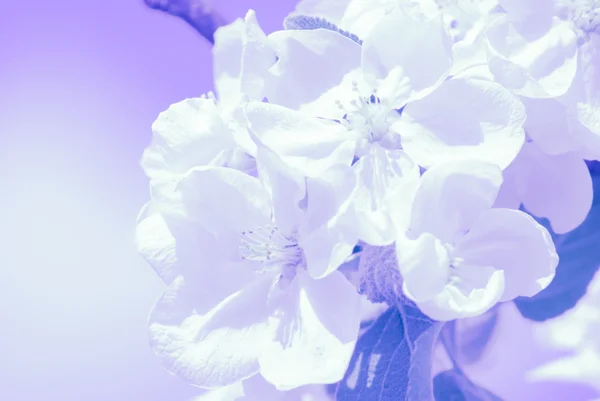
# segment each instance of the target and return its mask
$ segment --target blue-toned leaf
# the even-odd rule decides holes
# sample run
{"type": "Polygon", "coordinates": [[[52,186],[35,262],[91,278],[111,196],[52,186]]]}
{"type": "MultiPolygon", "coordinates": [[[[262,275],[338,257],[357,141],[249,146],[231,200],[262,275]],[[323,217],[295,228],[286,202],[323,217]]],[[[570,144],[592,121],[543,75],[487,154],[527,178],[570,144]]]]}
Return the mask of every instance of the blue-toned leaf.
{"type": "Polygon", "coordinates": [[[433,380],[433,385],[435,401],[501,401],[503,400],[489,391],[478,386],[469,380],[462,371],[454,369],[439,373],[433,380]]]}
{"type": "Polygon", "coordinates": [[[390,308],[379,317],[366,333],[359,338],[346,375],[338,385],[336,396],[336,401],[433,401],[433,393],[431,373],[433,348],[441,327],[442,323],[433,321],[411,306],[405,305],[402,308],[404,317],[397,308],[390,308]]]}
{"type": "Polygon", "coordinates": [[[344,36],[345,36],[357,43],[362,45],[362,41],[356,35],[341,29],[333,23],[326,20],[326,19],[319,17],[296,14],[292,14],[284,19],[284,28],[287,30],[306,30],[325,29],[337,32],[344,36]]]}
{"type": "Polygon", "coordinates": [[[586,293],[587,287],[600,265],[600,173],[592,171],[592,175],[594,190],[594,201],[590,212],[584,223],[571,232],[560,235],[553,233],[546,219],[537,219],[539,223],[548,228],[554,240],[560,260],[556,272],[556,276],[549,286],[532,298],[518,298],[514,301],[522,315],[530,320],[543,321],[555,317],[574,307],[581,297],[586,293]]]}

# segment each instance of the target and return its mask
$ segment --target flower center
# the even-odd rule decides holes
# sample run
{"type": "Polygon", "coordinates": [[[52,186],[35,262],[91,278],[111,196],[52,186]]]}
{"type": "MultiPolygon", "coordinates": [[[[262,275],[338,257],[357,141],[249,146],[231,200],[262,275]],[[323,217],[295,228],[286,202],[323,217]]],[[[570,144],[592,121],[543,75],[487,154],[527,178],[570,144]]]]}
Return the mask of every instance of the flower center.
{"type": "Polygon", "coordinates": [[[565,20],[572,21],[575,26],[579,31],[580,36],[586,36],[593,32],[600,33],[600,0],[557,0],[558,16],[565,20]]]}
{"type": "Polygon", "coordinates": [[[357,157],[362,157],[367,153],[372,145],[376,143],[385,148],[392,150],[401,149],[401,143],[400,136],[390,130],[391,124],[398,119],[400,115],[398,111],[391,108],[385,100],[378,97],[375,90],[368,96],[361,95],[357,82],[352,82],[352,90],[356,96],[344,105],[341,100],[336,100],[337,107],[345,112],[345,113],[340,123],[347,127],[348,130],[356,134],[358,138],[355,153],[357,157]]]}
{"type": "Polygon", "coordinates": [[[242,232],[242,237],[240,247],[240,251],[242,259],[260,262],[263,268],[257,272],[260,274],[267,272],[275,272],[279,273],[281,277],[291,280],[295,277],[296,269],[305,265],[304,256],[303,252],[294,236],[287,236],[280,232],[275,226],[267,225],[256,229],[242,232]]]}

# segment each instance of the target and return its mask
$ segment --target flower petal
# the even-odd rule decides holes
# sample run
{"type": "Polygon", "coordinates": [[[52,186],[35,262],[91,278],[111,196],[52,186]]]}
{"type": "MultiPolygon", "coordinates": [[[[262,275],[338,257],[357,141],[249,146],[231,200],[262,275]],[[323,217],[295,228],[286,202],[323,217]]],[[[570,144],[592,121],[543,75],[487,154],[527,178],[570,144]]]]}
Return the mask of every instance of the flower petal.
{"type": "Polygon", "coordinates": [[[476,159],[495,163],[503,169],[507,167],[517,155],[524,141],[524,131],[522,127],[526,117],[524,107],[517,97],[497,83],[480,79],[452,79],[445,82],[431,94],[422,99],[408,104],[404,110],[400,122],[393,127],[402,135],[402,141],[405,151],[420,165],[427,168],[443,160],[456,159],[476,159]]]}
{"type": "Polygon", "coordinates": [[[195,385],[205,388],[214,388],[229,385],[252,376],[259,371],[258,358],[274,334],[268,322],[270,314],[266,301],[273,277],[264,277],[249,285],[232,295],[203,315],[197,313],[197,309],[206,309],[202,299],[203,293],[180,276],[175,279],[154,307],[149,320],[149,329],[151,346],[165,368],[177,376],[195,385]]]}
{"type": "Polygon", "coordinates": [[[408,298],[418,303],[427,301],[439,294],[444,288],[449,277],[450,271],[450,262],[448,252],[443,243],[430,233],[424,233],[414,240],[410,240],[401,235],[396,242],[396,253],[399,269],[402,275],[403,281],[403,291],[408,298]]]}
{"type": "Polygon", "coordinates": [[[558,263],[558,257],[551,237],[547,230],[539,224],[530,216],[520,211],[507,209],[492,209],[482,214],[472,226],[470,230],[458,243],[455,250],[455,255],[463,260],[465,264],[480,267],[490,267],[504,272],[505,286],[501,301],[507,301],[519,296],[533,296],[546,287],[554,277],[556,267],[558,263]]]}
{"type": "Polygon", "coordinates": [[[353,166],[358,176],[358,189],[353,195],[354,212],[356,217],[356,228],[358,237],[368,244],[382,246],[391,244],[396,238],[395,220],[402,211],[399,207],[398,198],[411,188],[415,187],[419,177],[419,168],[403,151],[389,151],[376,145],[364,156],[359,159],[353,166]]]}
{"type": "Polygon", "coordinates": [[[487,29],[487,35],[492,51],[490,58],[490,69],[498,82],[523,96],[537,98],[546,98],[559,96],[565,94],[572,82],[577,68],[577,38],[570,23],[557,19],[541,19],[538,13],[535,17],[527,18],[523,21],[515,21],[511,23],[508,18],[499,18],[487,29]]]}
{"type": "Polygon", "coordinates": [[[215,85],[221,104],[231,112],[244,95],[251,100],[263,100],[265,81],[268,71],[276,61],[275,51],[267,44],[267,38],[257,22],[255,12],[249,9],[244,20],[238,19],[231,24],[220,28],[215,33],[215,44],[213,50],[215,85]]]}
{"type": "Polygon", "coordinates": [[[299,271],[290,289],[289,302],[280,321],[280,330],[277,339],[269,344],[260,360],[260,370],[265,379],[282,391],[311,383],[333,383],[341,380],[348,366],[358,335],[360,320],[360,297],[351,283],[339,272],[334,272],[323,279],[315,280],[309,277],[306,272],[299,271]]]}
{"type": "Polygon", "coordinates": [[[410,229],[411,235],[415,238],[426,232],[433,234],[443,242],[452,244],[465,233],[483,212],[491,208],[495,200],[502,182],[502,173],[498,167],[492,164],[479,161],[464,160],[448,162],[437,165],[426,171],[421,178],[421,182],[414,199],[410,229]]]}
{"type": "Polygon", "coordinates": [[[217,29],[214,34],[213,61],[213,72],[215,84],[215,88],[220,101],[226,104],[234,104],[239,98],[241,91],[241,61],[242,57],[244,36],[246,28],[244,19],[239,18],[228,25],[222,26],[217,29]]]}
{"type": "Polygon", "coordinates": [[[584,144],[588,146],[594,143],[595,157],[600,159],[600,146],[598,137],[600,136],[600,35],[595,34],[591,34],[589,40],[580,47],[577,73],[574,80],[572,89],[566,96],[565,102],[573,108],[573,113],[579,121],[584,126],[590,131],[587,135],[593,137],[584,144]]]}
{"type": "Polygon", "coordinates": [[[200,223],[209,231],[221,236],[233,235],[237,238],[242,231],[259,227],[271,221],[271,202],[267,193],[258,179],[237,170],[223,167],[199,167],[192,170],[181,179],[178,186],[187,214],[191,219],[200,223]]]}
{"type": "Polygon", "coordinates": [[[426,21],[417,19],[408,15],[398,8],[380,20],[365,39],[363,44],[362,65],[365,74],[375,80],[384,80],[394,68],[401,68],[408,79],[414,91],[421,92],[435,86],[445,78],[452,64],[452,40],[445,30],[441,17],[434,18],[426,21]],[[422,67],[427,64],[427,68],[422,67]]]}
{"type": "Polygon", "coordinates": [[[537,216],[548,218],[555,233],[565,233],[574,229],[584,221],[590,211],[593,199],[593,186],[589,171],[585,162],[576,153],[569,153],[553,156],[545,154],[532,144],[528,144],[524,149],[523,155],[519,157],[519,170],[523,179],[527,180],[523,186],[522,201],[527,211],[537,216]]]}
{"type": "Polygon", "coordinates": [[[346,130],[342,125],[335,122],[308,116],[296,111],[277,105],[265,103],[251,102],[246,106],[246,112],[251,130],[262,143],[274,151],[286,164],[310,177],[318,176],[321,172],[336,164],[351,164],[354,154],[354,143],[346,130]]]}
{"type": "Polygon", "coordinates": [[[220,154],[223,149],[234,147],[235,144],[228,128],[221,118],[214,98],[206,97],[187,99],[172,105],[165,111],[161,112],[152,126],[153,136],[153,141],[150,147],[145,151],[141,161],[142,167],[150,179],[160,179],[169,174],[181,175],[187,172],[190,168],[209,164],[220,154]]]}
{"type": "Polygon", "coordinates": [[[268,36],[268,43],[275,49],[279,61],[270,69],[270,76],[266,84],[266,96],[270,102],[285,106],[297,110],[301,105],[312,102],[327,91],[340,83],[345,75],[360,66],[361,46],[352,40],[337,32],[325,29],[314,30],[288,30],[274,32],[268,36]]]}
{"type": "Polygon", "coordinates": [[[542,151],[550,155],[562,154],[576,149],[580,146],[579,137],[579,132],[585,129],[572,115],[564,104],[555,99],[535,99],[521,98],[526,108],[527,118],[524,127],[529,136],[542,151]]]}
{"type": "Polygon", "coordinates": [[[269,193],[272,203],[273,217],[278,229],[287,234],[290,234],[297,229],[303,218],[304,212],[300,204],[306,195],[306,190],[305,177],[282,162],[281,158],[262,143],[257,143],[257,155],[258,171],[259,177],[264,186],[269,193]]]}
{"type": "Polygon", "coordinates": [[[329,169],[319,177],[307,179],[307,212],[300,228],[300,235],[299,244],[304,253],[309,274],[316,279],[326,276],[338,268],[351,254],[358,240],[349,226],[348,216],[350,205],[350,197],[356,187],[356,175],[350,166],[339,165],[329,169]]]}
{"type": "Polygon", "coordinates": [[[436,297],[429,301],[417,304],[421,311],[433,319],[441,321],[446,321],[463,318],[479,316],[487,311],[499,301],[504,289],[504,278],[503,271],[487,266],[463,266],[460,273],[453,272],[450,281],[436,297]]]}

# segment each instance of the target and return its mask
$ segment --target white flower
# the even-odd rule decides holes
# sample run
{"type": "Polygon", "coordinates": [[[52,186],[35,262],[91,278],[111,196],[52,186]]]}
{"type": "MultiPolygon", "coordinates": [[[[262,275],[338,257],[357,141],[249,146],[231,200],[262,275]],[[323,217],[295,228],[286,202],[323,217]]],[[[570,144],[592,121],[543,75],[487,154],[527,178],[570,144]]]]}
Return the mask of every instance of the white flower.
{"type": "Polygon", "coordinates": [[[254,13],[251,9],[244,20],[239,19],[227,26],[222,27],[215,33],[214,64],[215,83],[218,99],[211,93],[197,98],[187,99],[172,105],[165,111],[160,114],[152,126],[153,136],[152,143],[144,152],[141,163],[144,170],[150,179],[153,196],[159,198],[166,196],[179,177],[193,167],[209,165],[229,166],[250,172],[256,169],[252,155],[254,149],[250,143],[244,122],[233,113],[242,101],[263,99],[264,76],[275,61],[275,54],[265,45],[266,37],[258,25],[254,13]]]}
{"type": "Polygon", "coordinates": [[[335,227],[336,214],[345,208],[344,204],[354,186],[354,175],[343,166],[329,168],[322,176],[307,179],[286,168],[268,148],[258,146],[259,179],[230,168],[210,166],[193,168],[177,183],[178,201],[147,213],[138,225],[138,248],[163,278],[171,284],[150,315],[150,344],[165,367],[178,376],[200,387],[215,388],[230,385],[259,373],[281,391],[312,383],[331,383],[341,379],[347,367],[358,333],[360,318],[360,299],[354,286],[336,269],[351,254],[354,243],[335,227]]]}
{"type": "Polygon", "coordinates": [[[372,245],[385,245],[393,242],[396,234],[393,222],[393,195],[415,184],[419,174],[417,164],[426,168],[447,159],[477,158],[496,163],[502,168],[508,166],[521,148],[524,138],[522,125],[525,118],[523,106],[516,97],[500,85],[480,77],[458,76],[449,80],[448,74],[452,66],[452,43],[443,26],[441,19],[418,20],[398,9],[384,17],[365,39],[362,46],[336,32],[325,30],[276,32],[267,38],[280,57],[272,69],[266,91],[269,100],[300,112],[269,104],[249,104],[245,111],[252,131],[279,154],[286,163],[291,163],[309,176],[326,167],[320,162],[330,156],[340,163],[354,161],[353,166],[359,181],[359,187],[355,194],[354,223],[359,238],[372,245]]]}
{"type": "Polygon", "coordinates": [[[527,214],[516,210],[492,208],[502,181],[502,173],[498,167],[484,162],[463,160],[439,164],[426,171],[415,194],[411,209],[407,212],[410,218],[405,232],[397,237],[396,248],[399,269],[403,277],[403,289],[406,295],[415,302],[424,313],[437,320],[449,320],[482,314],[498,302],[511,300],[518,296],[532,296],[547,286],[553,278],[558,259],[549,233],[527,214]]]}

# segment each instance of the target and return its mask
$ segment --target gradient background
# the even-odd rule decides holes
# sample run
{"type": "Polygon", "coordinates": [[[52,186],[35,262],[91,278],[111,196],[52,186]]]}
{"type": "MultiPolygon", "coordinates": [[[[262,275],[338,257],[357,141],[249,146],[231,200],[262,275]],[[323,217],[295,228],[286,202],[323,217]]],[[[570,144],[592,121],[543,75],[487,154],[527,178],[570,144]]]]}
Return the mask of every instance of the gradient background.
{"type": "MultiPolygon", "coordinates": [[[[146,316],[164,286],[137,254],[132,242],[136,215],[148,197],[147,181],[137,163],[150,140],[150,127],[156,116],[170,104],[212,90],[211,48],[207,42],[181,20],[146,8],[141,0],[18,0],[6,0],[0,10],[0,266],[0,400],[21,401],[48,400],[75,401],[177,401],[186,399],[198,392],[162,370],[147,345],[146,316]]],[[[503,366],[479,375],[515,400],[579,400],[575,393],[563,387],[525,386],[511,358],[532,364],[537,360],[532,345],[522,341],[528,334],[508,336],[500,348],[503,366]]],[[[280,28],[283,17],[294,8],[294,0],[222,0],[213,2],[220,13],[230,20],[243,16],[249,7],[254,8],[266,33],[280,28]]]]}

